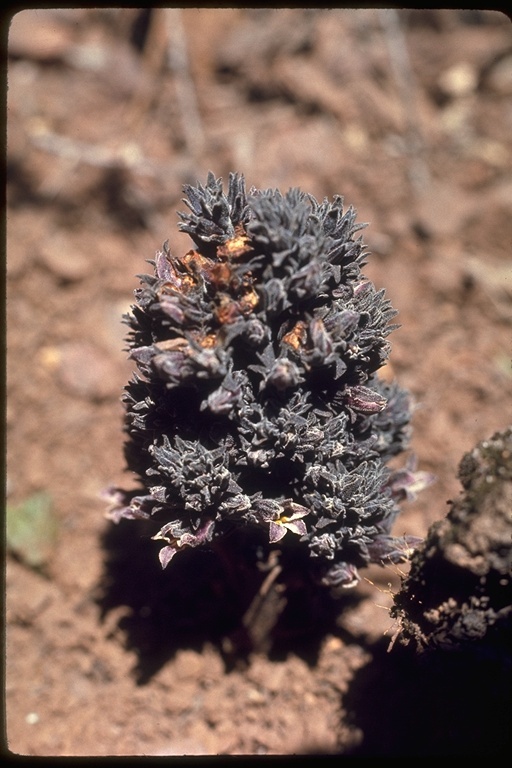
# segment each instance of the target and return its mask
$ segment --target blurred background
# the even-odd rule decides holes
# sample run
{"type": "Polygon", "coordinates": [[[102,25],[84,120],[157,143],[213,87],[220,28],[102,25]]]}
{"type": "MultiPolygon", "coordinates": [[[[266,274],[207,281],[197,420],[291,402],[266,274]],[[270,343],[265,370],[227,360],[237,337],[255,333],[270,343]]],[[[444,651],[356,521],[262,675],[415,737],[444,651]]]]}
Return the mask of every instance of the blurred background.
{"type": "MultiPolygon", "coordinates": [[[[297,748],[306,714],[288,705],[290,723],[282,724],[283,696],[294,699],[284,666],[281,688],[270,695],[268,681],[257,685],[241,673],[237,684],[245,706],[219,714],[213,697],[198,698],[205,651],[174,659],[163,676],[179,662],[197,709],[187,720],[187,704],[168,705],[180,728],[147,719],[119,743],[119,731],[133,714],[133,689],[124,677],[127,662],[119,613],[98,633],[94,595],[104,570],[101,535],[105,527],[100,492],[111,483],[127,484],[124,476],[121,392],[131,370],[124,351],[122,313],[129,310],[137,277],[167,238],[174,253],[189,249],[190,241],[176,229],[185,183],[205,182],[208,170],[226,179],[230,170],[244,173],[248,187],[299,187],[320,199],[338,194],[357,209],[371,255],[365,272],[398,308],[401,328],[391,335],[392,355],[384,374],[410,388],[417,403],[412,446],[420,468],[435,473],[438,482],[404,510],[400,531],[420,536],[446,512],[446,501],[460,493],[456,470],[464,451],[512,421],[512,40],[510,20],[502,13],[482,10],[136,8],[30,9],[14,15],[8,31],[7,154],[7,497],[13,523],[8,536],[8,729],[14,748],[33,754],[127,754],[153,750],[276,752],[297,748]],[[121,707],[116,726],[97,721],[98,702],[121,707]],[[275,720],[262,724],[257,703],[262,690],[276,708],[275,720]],[[40,666],[51,651],[53,670],[40,666]],[[61,721],[61,700],[70,716],[61,721]]],[[[339,725],[339,701],[324,693],[329,674],[351,677],[341,653],[336,664],[301,671],[320,728],[303,739],[335,749],[353,737],[339,725]]],[[[366,630],[358,635],[361,661],[368,634],[382,635],[382,621],[366,602],[366,630]]],[[[168,701],[171,678],[137,692],[144,703],[168,701]]],[[[214,652],[209,662],[219,692],[228,690],[214,652]]],[[[382,583],[397,582],[400,575],[385,573],[382,583]]]]}

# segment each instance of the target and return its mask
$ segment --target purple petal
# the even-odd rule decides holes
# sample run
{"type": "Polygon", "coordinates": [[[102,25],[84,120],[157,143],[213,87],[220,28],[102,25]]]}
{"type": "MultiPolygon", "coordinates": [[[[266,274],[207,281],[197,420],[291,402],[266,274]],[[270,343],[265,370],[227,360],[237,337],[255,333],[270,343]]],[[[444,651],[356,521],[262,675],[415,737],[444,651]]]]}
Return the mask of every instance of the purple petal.
{"type": "Polygon", "coordinates": [[[357,569],[355,565],[345,562],[341,562],[330,568],[322,580],[322,583],[327,586],[332,587],[353,588],[358,584],[360,577],[357,569]]]}
{"type": "Polygon", "coordinates": [[[345,390],[347,404],[355,411],[368,414],[372,414],[380,412],[385,409],[387,402],[386,398],[379,393],[367,387],[360,385],[355,386],[347,386],[345,390]]]}
{"type": "MultiPolygon", "coordinates": [[[[163,280],[170,280],[172,276],[172,272],[170,266],[168,255],[165,251],[161,252],[162,251],[157,252],[155,260],[156,273],[158,277],[163,280]]],[[[164,250],[167,245],[167,242],[164,246],[164,250]]]]}
{"type": "Polygon", "coordinates": [[[284,537],[286,533],[286,529],[283,524],[279,524],[274,522],[270,522],[269,531],[269,542],[274,543],[280,540],[284,537]]]}
{"type": "Polygon", "coordinates": [[[176,553],[177,551],[176,547],[169,545],[160,549],[159,554],[159,558],[162,568],[165,569],[169,563],[176,553]]]}
{"type": "Polygon", "coordinates": [[[288,500],[283,503],[284,513],[287,521],[299,519],[304,517],[309,514],[310,510],[297,503],[288,500]]]}
{"type": "Polygon", "coordinates": [[[412,501],[416,499],[417,494],[433,483],[436,479],[435,475],[425,471],[412,471],[410,463],[409,465],[392,473],[387,484],[394,499],[398,501],[405,499],[412,501]]]}
{"type": "Polygon", "coordinates": [[[139,364],[144,365],[149,363],[155,354],[156,349],[152,346],[143,346],[131,350],[129,354],[129,358],[135,360],[139,364]]]}
{"type": "Polygon", "coordinates": [[[283,526],[294,533],[302,536],[307,534],[307,529],[305,524],[301,519],[296,521],[292,521],[284,523],[283,522],[283,526]]]}

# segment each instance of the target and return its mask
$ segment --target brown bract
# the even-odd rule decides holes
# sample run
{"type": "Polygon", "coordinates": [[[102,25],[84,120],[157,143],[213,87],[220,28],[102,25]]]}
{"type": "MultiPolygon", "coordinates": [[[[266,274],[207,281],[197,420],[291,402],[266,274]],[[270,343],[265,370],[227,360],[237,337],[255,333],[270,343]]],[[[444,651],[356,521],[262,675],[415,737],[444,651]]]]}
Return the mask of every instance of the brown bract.
{"type": "Polygon", "coordinates": [[[291,347],[296,351],[305,344],[306,334],[306,326],[304,321],[298,321],[291,330],[283,336],[283,342],[287,344],[291,347]]]}

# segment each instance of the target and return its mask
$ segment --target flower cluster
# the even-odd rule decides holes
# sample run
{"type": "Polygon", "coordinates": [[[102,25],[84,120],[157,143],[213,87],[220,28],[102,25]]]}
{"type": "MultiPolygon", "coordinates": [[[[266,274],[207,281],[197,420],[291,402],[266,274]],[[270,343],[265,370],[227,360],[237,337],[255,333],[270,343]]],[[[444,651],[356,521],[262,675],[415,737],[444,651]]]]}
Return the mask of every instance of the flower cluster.
{"type": "Polygon", "coordinates": [[[367,254],[353,207],[345,209],[341,196],[321,202],[295,188],[288,191],[246,189],[243,176],[230,174],[228,189],[210,173],[205,185],[185,186],[187,211],[181,213],[180,229],[190,235],[195,247],[182,256],[172,255],[167,242],[151,263],[154,273],[142,275],[132,312],[124,318],[131,330],[127,342],[139,370],[125,388],[127,466],[140,477],[141,492],[114,490],[111,494],[110,518],[143,518],[154,522],[163,568],[182,548],[209,545],[241,525],[264,531],[269,545],[306,547],[314,576],[326,586],[351,586],[358,581],[358,568],[373,562],[403,561],[416,542],[409,537],[393,538],[390,530],[399,510],[398,502],[421,487],[427,478],[412,467],[393,473],[386,467],[389,459],[407,448],[411,407],[408,393],[376,375],[389,355],[388,336],[396,313],[386,296],[361,274],[367,254]]]}

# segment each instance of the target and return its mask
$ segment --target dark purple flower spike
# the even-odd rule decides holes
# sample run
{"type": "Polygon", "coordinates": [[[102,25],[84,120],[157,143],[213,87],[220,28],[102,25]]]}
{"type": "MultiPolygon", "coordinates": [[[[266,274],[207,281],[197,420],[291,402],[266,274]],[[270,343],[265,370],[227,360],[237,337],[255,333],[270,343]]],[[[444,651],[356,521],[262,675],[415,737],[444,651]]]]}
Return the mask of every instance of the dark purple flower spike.
{"type": "Polygon", "coordinates": [[[341,196],[321,202],[295,188],[288,191],[246,189],[243,176],[230,174],[227,190],[210,172],[205,185],[185,186],[187,212],[180,213],[180,229],[189,234],[195,246],[181,257],[172,254],[167,243],[155,256],[153,274],[143,275],[132,312],[124,318],[130,329],[128,349],[140,372],[125,387],[127,465],[140,480],[141,492],[112,492],[110,518],[142,518],[155,525],[153,539],[164,543],[159,555],[163,568],[185,547],[208,547],[237,527],[261,531],[270,546],[299,547],[309,552],[312,574],[327,586],[352,586],[358,581],[358,569],[372,562],[397,562],[407,559],[417,540],[390,535],[402,499],[411,497],[431,479],[411,465],[391,473],[386,462],[408,446],[411,405],[407,391],[379,379],[378,372],[389,356],[388,336],[397,311],[362,273],[367,254],[352,206],[345,210],[341,196]]]}

